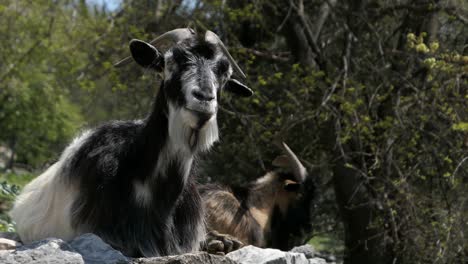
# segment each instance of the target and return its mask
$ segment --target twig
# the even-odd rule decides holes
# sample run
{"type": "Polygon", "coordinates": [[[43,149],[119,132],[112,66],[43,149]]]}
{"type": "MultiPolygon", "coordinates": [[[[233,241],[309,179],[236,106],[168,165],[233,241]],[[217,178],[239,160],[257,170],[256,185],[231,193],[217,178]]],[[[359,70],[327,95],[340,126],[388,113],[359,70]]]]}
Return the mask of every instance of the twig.
{"type": "Polygon", "coordinates": [[[290,60],[290,57],[283,57],[279,55],[269,53],[262,51],[257,50],[249,48],[244,48],[244,50],[259,57],[262,57],[268,59],[282,62],[286,62],[290,60]]]}
{"type": "Polygon", "coordinates": [[[454,178],[459,169],[463,163],[467,160],[468,160],[468,156],[464,158],[463,158],[457,166],[451,176],[451,181],[453,185],[454,179],[454,178]]]}
{"type": "Polygon", "coordinates": [[[335,91],[338,83],[341,78],[343,74],[343,71],[341,71],[336,78],[335,81],[331,87],[331,91],[326,95],[324,95],[324,99],[322,100],[321,107],[324,107],[327,103],[335,91]]]}
{"type": "Polygon", "coordinates": [[[280,25],[278,27],[276,31],[277,33],[281,31],[282,27],[283,28],[287,21],[289,19],[292,12],[292,6],[291,4],[288,10],[288,13],[287,14],[280,25]]]}

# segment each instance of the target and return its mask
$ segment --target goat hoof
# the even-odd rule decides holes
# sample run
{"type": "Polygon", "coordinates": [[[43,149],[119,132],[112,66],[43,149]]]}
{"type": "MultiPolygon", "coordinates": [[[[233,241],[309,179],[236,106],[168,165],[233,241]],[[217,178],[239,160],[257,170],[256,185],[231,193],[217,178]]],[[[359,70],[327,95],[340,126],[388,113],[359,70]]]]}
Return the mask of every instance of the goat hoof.
{"type": "Polygon", "coordinates": [[[238,249],[242,247],[244,244],[237,239],[229,235],[225,234],[221,234],[215,231],[210,231],[207,235],[205,242],[204,250],[212,254],[220,255],[224,255],[228,253],[238,249]]]}

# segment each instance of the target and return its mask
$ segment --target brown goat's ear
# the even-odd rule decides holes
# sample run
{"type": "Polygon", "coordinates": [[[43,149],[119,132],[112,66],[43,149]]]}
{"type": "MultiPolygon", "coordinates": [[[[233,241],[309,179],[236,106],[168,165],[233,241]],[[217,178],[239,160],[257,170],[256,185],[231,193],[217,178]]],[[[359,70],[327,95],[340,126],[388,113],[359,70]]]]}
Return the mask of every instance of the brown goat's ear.
{"type": "Polygon", "coordinates": [[[288,157],[285,155],[280,155],[275,158],[272,163],[273,165],[274,166],[282,168],[289,168],[291,166],[288,157]]]}
{"type": "Polygon", "coordinates": [[[243,84],[239,81],[235,79],[229,79],[226,84],[224,89],[230,92],[243,97],[248,97],[253,95],[253,91],[250,88],[243,84]]]}
{"type": "Polygon", "coordinates": [[[132,57],[140,66],[147,68],[151,68],[160,71],[162,70],[164,63],[164,57],[155,47],[148,43],[137,39],[131,40],[129,45],[132,57]]]}
{"type": "Polygon", "coordinates": [[[301,184],[291,180],[285,180],[283,186],[284,190],[291,192],[295,192],[299,191],[301,184]]]}

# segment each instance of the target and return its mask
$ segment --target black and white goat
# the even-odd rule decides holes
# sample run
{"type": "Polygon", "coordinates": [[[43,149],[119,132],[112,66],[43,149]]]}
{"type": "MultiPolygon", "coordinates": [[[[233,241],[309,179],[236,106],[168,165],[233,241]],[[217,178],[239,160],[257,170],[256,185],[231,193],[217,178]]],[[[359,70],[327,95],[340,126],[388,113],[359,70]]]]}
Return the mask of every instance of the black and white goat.
{"type": "Polygon", "coordinates": [[[192,29],[176,29],[166,33],[149,43],[138,40],[131,40],[130,49],[133,59],[141,66],[164,72],[164,77],[150,113],[144,120],[130,121],[114,121],[85,132],[74,140],[64,151],[58,161],[26,186],[18,198],[10,214],[15,222],[21,239],[26,242],[48,237],[59,237],[67,240],[86,232],[95,233],[128,256],[155,256],[184,253],[196,250],[204,236],[202,203],[191,172],[192,163],[197,152],[209,149],[218,138],[217,115],[219,94],[222,89],[244,96],[252,96],[252,90],[231,77],[233,69],[245,77],[216,34],[208,30],[204,36],[198,36],[192,29]],[[156,46],[171,43],[168,50],[163,53],[156,46]]]}
{"type": "MultiPolygon", "coordinates": [[[[309,177],[305,168],[297,157],[286,144],[282,142],[281,147],[285,154],[276,158],[272,164],[280,168],[269,172],[262,177],[244,187],[230,187],[213,184],[204,185],[200,189],[205,207],[205,216],[207,227],[211,232],[213,241],[222,240],[224,235],[229,235],[237,239],[245,245],[252,245],[260,247],[270,247],[288,250],[295,245],[305,243],[296,239],[303,239],[305,233],[309,233],[311,229],[311,221],[315,186],[312,177],[309,177]]],[[[221,248],[226,245],[222,243],[213,243],[213,247],[207,244],[207,251],[228,253],[229,249],[221,248]]]]}

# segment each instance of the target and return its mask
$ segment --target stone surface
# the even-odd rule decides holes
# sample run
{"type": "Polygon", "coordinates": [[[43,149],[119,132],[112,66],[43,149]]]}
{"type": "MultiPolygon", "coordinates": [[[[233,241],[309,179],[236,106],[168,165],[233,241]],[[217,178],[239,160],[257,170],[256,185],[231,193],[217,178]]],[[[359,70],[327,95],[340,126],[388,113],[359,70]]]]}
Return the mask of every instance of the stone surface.
{"type": "Polygon", "coordinates": [[[23,245],[17,241],[5,238],[0,238],[0,251],[3,250],[12,250],[16,249],[16,247],[23,245]]]}
{"type": "Polygon", "coordinates": [[[275,249],[263,249],[252,246],[248,246],[232,252],[224,256],[214,255],[203,252],[198,252],[181,255],[150,258],[127,258],[120,252],[112,248],[97,236],[92,234],[85,234],[67,242],[60,239],[52,238],[46,239],[22,246],[17,246],[17,241],[1,237],[15,238],[15,233],[0,233],[0,246],[3,239],[8,246],[16,247],[16,250],[0,250],[0,264],[27,263],[41,263],[56,264],[60,263],[71,264],[121,264],[125,263],[134,264],[243,264],[326,264],[325,260],[316,256],[320,256],[320,252],[315,251],[313,247],[306,245],[292,249],[291,252],[285,252],[275,249]]]}
{"type": "Polygon", "coordinates": [[[69,245],[77,252],[81,255],[86,264],[114,263],[129,263],[128,259],[120,252],[114,249],[109,245],[104,242],[101,238],[93,234],[85,234],[76,238],[69,242],[69,245]]]}
{"type": "Polygon", "coordinates": [[[264,249],[252,246],[247,246],[236,251],[230,253],[225,256],[242,264],[310,264],[309,260],[308,260],[303,253],[286,252],[275,249],[268,248],[264,249]]]}
{"type": "Polygon", "coordinates": [[[62,263],[67,264],[84,264],[84,260],[80,254],[73,250],[73,248],[61,239],[49,238],[44,240],[38,241],[24,246],[18,247],[16,251],[11,252],[7,251],[0,251],[0,263],[4,264],[23,263],[39,263],[58,264],[62,263]]]}
{"type": "MultiPolygon", "coordinates": [[[[214,264],[236,264],[237,262],[223,256],[212,255],[205,252],[200,252],[175,256],[160,257],[154,258],[147,258],[131,259],[126,257],[120,252],[114,249],[100,238],[93,234],[84,234],[68,242],[68,243],[60,239],[50,238],[39,241],[23,246],[16,247],[16,250],[6,250],[0,251],[0,263],[5,264],[40,263],[57,264],[61,263],[70,264],[121,264],[125,263],[144,264],[214,264]]],[[[13,237],[11,233],[7,237],[13,237]]],[[[7,240],[14,243],[17,241],[7,240]]]]}
{"type": "Polygon", "coordinates": [[[327,264],[328,263],[335,263],[337,260],[335,256],[329,253],[325,252],[317,252],[315,255],[316,258],[321,258],[325,260],[327,264]]]}
{"type": "Polygon", "coordinates": [[[98,237],[92,234],[86,234],[76,238],[68,243],[60,239],[50,238],[39,241],[23,246],[17,247],[15,251],[0,251],[0,263],[4,264],[15,263],[48,263],[53,264],[57,263],[80,264],[96,264],[100,263],[107,264],[112,264],[129,263],[129,260],[120,253],[105,243],[98,237]]]}
{"type": "Polygon", "coordinates": [[[327,263],[334,263],[337,261],[335,256],[329,253],[325,252],[317,251],[312,245],[306,244],[304,245],[295,247],[289,251],[291,252],[302,253],[309,259],[315,258],[319,262],[312,262],[315,263],[322,263],[322,258],[327,263]]]}
{"type": "Polygon", "coordinates": [[[321,258],[311,258],[313,259],[308,259],[309,263],[310,264],[327,264],[327,261],[325,259],[321,258]]]}
{"type": "Polygon", "coordinates": [[[192,253],[181,255],[161,257],[151,258],[144,258],[134,259],[132,263],[137,264],[237,264],[237,262],[225,257],[216,255],[209,254],[205,252],[195,252],[197,253],[192,253]]]}
{"type": "Polygon", "coordinates": [[[290,250],[290,252],[301,253],[303,253],[308,259],[311,258],[315,257],[317,255],[315,255],[317,251],[315,249],[312,245],[307,244],[305,245],[294,247],[294,248],[290,250]]]}

